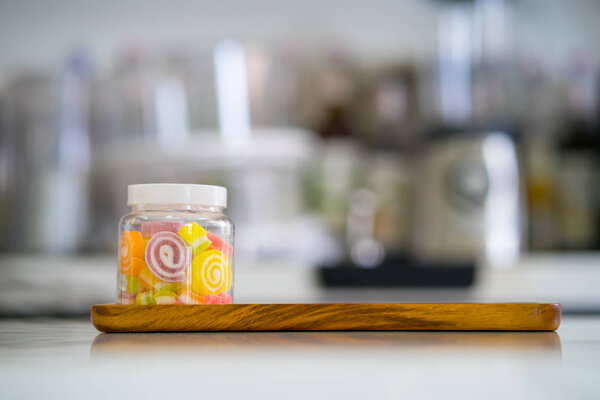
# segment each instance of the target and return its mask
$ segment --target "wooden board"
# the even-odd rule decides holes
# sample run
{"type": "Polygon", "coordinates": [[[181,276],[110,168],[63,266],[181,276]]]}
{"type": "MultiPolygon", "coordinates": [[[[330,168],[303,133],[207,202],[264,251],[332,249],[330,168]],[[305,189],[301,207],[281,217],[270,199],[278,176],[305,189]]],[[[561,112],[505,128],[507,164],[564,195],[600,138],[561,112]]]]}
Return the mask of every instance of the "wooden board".
{"type": "Polygon", "coordinates": [[[560,326],[561,304],[535,303],[468,304],[394,304],[366,303],[362,304],[243,304],[221,305],[154,305],[148,306],[126,305],[96,305],[91,307],[91,318],[95,327],[101,332],[175,332],[198,331],[385,331],[418,330],[445,331],[554,331],[560,326]]]}

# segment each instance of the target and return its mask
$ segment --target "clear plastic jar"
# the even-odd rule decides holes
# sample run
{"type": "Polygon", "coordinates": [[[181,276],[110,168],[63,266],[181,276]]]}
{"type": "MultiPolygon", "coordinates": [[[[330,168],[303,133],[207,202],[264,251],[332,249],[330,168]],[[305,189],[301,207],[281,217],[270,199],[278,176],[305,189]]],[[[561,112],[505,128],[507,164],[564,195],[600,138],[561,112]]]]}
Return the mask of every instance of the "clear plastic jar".
{"type": "Polygon", "coordinates": [[[133,210],[121,219],[119,226],[119,255],[117,283],[117,304],[155,305],[170,304],[232,304],[233,288],[233,250],[234,228],[233,223],[223,212],[227,204],[227,191],[224,187],[205,185],[173,184],[143,184],[128,186],[128,204],[133,210]]]}

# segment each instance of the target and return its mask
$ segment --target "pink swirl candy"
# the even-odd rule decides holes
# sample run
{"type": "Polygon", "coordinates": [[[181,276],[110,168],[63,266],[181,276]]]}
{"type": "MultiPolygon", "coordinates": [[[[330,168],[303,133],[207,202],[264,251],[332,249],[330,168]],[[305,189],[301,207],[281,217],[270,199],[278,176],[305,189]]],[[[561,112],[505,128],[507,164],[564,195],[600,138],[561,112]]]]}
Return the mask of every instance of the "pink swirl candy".
{"type": "Polygon", "coordinates": [[[153,235],[147,244],[145,252],[145,260],[149,268],[154,275],[160,279],[167,282],[178,282],[186,279],[189,264],[188,262],[189,258],[188,251],[185,241],[175,233],[162,231],[153,235]]]}
{"type": "Polygon", "coordinates": [[[143,237],[149,237],[159,232],[167,231],[175,233],[185,224],[183,222],[169,221],[150,221],[142,224],[141,229],[141,233],[143,237]]]}

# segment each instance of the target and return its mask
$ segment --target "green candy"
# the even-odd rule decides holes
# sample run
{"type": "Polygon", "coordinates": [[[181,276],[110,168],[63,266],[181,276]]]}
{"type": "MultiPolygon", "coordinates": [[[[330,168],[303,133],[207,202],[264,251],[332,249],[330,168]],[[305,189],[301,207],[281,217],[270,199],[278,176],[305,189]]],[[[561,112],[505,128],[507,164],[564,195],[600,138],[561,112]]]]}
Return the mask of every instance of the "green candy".
{"type": "Polygon", "coordinates": [[[152,305],[156,303],[153,296],[153,292],[151,291],[147,291],[145,292],[141,292],[137,294],[136,299],[136,304],[139,305],[152,305]]]}
{"type": "Polygon", "coordinates": [[[129,276],[128,278],[127,287],[127,291],[130,293],[134,294],[140,291],[142,288],[138,278],[133,276],[129,276]]]}
{"type": "Polygon", "coordinates": [[[175,304],[177,296],[177,294],[176,293],[165,290],[155,293],[154,298],[156,304],[175,304]]]}
{"type": "Polygon", "coordinates": [[[154,289],[156,293],[160,293],[165,291],[170,292],[178,292],[180,284],[178,283],[169,283],[160,281],[154,285],[154,289]]]}

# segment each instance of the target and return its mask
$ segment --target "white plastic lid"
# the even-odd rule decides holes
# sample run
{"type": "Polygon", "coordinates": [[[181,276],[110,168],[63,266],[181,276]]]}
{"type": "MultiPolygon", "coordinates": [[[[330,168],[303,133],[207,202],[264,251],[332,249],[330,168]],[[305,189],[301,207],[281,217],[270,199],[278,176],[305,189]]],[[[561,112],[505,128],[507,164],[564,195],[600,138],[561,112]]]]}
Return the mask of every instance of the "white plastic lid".
{"type": "Polygon", "coordinates": [[[227,190],[225,187],[209,185],[192,184],[159,183],[161,184],[140,184],[128,185],[128,206],[139,204],[164,204],[187,205],[197,205],[208,206],[227,207],[227,190]]]}

